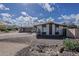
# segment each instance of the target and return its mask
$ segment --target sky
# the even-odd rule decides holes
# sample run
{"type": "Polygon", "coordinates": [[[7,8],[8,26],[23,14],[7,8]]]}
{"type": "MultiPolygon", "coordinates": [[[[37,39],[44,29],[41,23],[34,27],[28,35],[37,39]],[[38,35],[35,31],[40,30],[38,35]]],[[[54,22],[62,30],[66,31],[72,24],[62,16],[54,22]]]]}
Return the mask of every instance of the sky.
{"type": "Polygon", "coordinates": [[[10,25],[16,24],[18,26],[27,26],[27,27],[31,26],[35,24],[44,22],[51,21],[59,23],[61,23],[65,22],[69,24],[72,23],[78,24],[79,22],[79,4],[77,3],[1,3],[0,6],[0,21],[5,23],[7,26],[7,24],[10,25]]]}

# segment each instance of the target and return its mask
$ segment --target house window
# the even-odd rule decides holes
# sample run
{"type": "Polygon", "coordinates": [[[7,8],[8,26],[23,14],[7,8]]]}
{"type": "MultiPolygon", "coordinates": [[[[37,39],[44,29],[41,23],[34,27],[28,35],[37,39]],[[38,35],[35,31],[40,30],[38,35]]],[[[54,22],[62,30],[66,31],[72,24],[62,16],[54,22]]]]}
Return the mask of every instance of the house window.
{"type": "Polygon", "coordinates": [[[37,29],[37,34],[40,35],[41,35],[41,26],[38,26],[37,29]]]}
{"type": "Polygon", "coordinates": [[[42,34],[46,34],[46,25],[42,25],[42,34]]]}
{"type": "Polygon", "coordinates": [[[59,35],[59,26],[57,25],[55,26],[56,28],[55,34],[58,35],[59,35]]]}
{"type": "Polygon", "coordinates": [[[59,26],[59,35],[63,35],[63,27],[61,26],[59,26]]]}

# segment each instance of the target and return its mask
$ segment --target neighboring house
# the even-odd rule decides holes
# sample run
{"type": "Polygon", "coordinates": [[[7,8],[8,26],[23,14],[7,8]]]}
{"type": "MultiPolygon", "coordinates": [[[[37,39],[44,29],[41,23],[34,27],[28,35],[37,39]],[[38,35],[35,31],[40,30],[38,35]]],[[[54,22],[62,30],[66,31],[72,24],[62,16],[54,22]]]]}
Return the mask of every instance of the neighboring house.
{"type": "Polygon", "coordinates": [[[25,32],[29,33],[32,33],[33,31],[33,27],[20,27],[19,30],[20,33],[24,32],[27,33],[25,32]]]}
{"type": "Polygon", "coordinates": [[[79,29],[75,26],[69,26],[61,24],[57,24],[53,22],[48,22],[46,23],[35,25],[37,36],[37,38],[68,38],[66,37],[71,38],[79,38],[79,29]]]}

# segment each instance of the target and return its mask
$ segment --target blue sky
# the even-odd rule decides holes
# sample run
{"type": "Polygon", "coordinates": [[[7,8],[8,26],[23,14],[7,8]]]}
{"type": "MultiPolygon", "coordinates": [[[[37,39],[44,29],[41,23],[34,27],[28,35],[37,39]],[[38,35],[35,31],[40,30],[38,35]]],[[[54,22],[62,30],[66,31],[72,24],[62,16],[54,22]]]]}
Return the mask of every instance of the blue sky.
{"type": "Polygon", "coordinates": [[[46,3],[40,4],[32,3],[34,4],[26,3],[5,3],[3,4],[4,3],[0,4],[0,21],[2,21],[8,24],[16,24],[21,26],[21,25],[25,26],[25,24],[30,26],[35,22],[40,22],[38,23],[42,22],[49,21],[49,20],[54,21],[59,23],[64,22],[71,22],[78,23],[79,17],[79,4],[75,3],[46,3]]]}

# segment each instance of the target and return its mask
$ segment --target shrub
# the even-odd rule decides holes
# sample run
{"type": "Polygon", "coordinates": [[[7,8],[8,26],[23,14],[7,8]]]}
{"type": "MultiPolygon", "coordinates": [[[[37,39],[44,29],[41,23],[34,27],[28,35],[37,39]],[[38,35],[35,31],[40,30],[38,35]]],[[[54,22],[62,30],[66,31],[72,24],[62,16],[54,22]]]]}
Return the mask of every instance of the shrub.
{"type": "Polygon", "coordinates": [[[9,32],[9,30],[5,29],[4,32],[9,32]]]}
{"type": "Polygon", "coordinates": [[[79,49],[79,42],[77,41],[72,40],[68,39],[64,40],[64,47],[69,50],[74,50],[79,49]]]}

